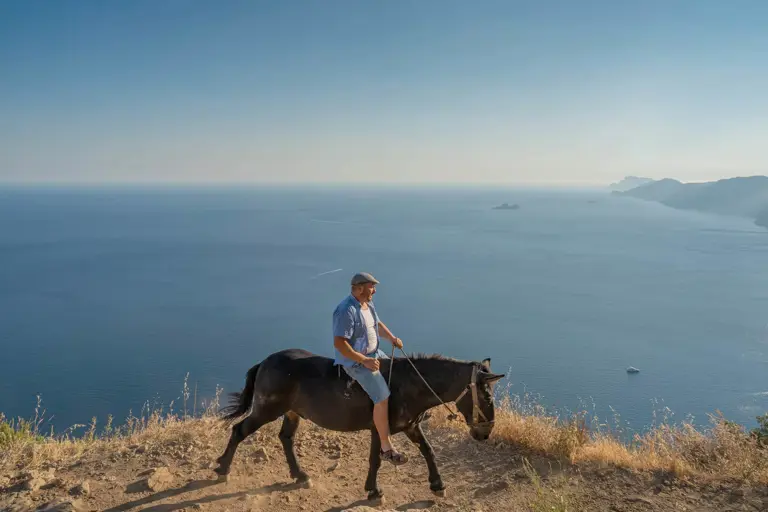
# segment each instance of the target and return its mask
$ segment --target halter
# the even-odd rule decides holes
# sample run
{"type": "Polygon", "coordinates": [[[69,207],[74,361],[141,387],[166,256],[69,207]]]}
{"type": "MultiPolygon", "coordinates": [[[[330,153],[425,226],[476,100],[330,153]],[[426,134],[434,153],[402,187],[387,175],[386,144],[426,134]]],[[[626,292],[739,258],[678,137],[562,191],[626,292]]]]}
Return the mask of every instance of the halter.
{"type": "Polygon", "coordinates": [[[454,401],[457,404],[471,389],[472,403],[472,422],[468,426],[476,427],[494,425],[494,420],[488,420],[480,408],[479,403],[477,387],[477,373],[478,371],[477,366],[473,366],[473,369],[470,383],[454,401]],[[485,421],[480,422],[477,418],[481,418],[485,421]]]}
{"type": "MultiPolygon", "coordinates": [[[[467,422],[470,427],[494,426],[494,420],[489,421],[480,408],[477,390],[477,374],[478,370],[477,366],[473,366],[471,381],[454,402],[457,403],[468,391],[472,390],[472,423],[467,422]],[[483,421],[478,421],[478,417],[482,417],[483,421]]],[[[400,350],[423,382],[437,399],[449,412],[449,419],[456,419],[459,415],[452,411],[432,388],[402,348],[400,350]]],[[[391,384],[392,367],[394,363],[394,346],[393,344],[392,361],[390,365],[389,384],[391,384]]]]}

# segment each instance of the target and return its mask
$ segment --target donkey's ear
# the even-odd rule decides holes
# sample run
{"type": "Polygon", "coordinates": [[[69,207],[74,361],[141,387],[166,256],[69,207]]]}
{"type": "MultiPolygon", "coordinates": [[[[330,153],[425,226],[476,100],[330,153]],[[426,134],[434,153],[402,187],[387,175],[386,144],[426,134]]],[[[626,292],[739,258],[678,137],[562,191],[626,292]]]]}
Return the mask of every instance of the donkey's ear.
{"type": "Polygon", "coordinates": [[[482,365],[486,370],[486,371],[490,372],[490,368],[491,360],[490,358],[487,358],[482,361],[482,365]]]}
{"type": "Polygon", "coordinates": [[[505,377],[505,375],[501,374],[483,373],[485,374],[481,374],[481,378],[485,383],[490,384],[495,382],[505,377]]]}

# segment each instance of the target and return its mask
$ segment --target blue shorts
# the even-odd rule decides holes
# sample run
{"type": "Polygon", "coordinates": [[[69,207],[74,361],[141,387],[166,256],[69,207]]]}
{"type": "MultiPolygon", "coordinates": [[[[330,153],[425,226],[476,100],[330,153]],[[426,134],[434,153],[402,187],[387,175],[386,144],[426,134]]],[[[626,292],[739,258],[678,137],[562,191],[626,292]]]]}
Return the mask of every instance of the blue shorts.
{"type": "MultiPolygon", "coordinates": [[[[373,372],[365,367],[360,363],[355,363],[354,365],[343,367],[347,374],[357,381],[372,400],[375,405],[390,397],[390,392],[386,380],[380,371],[373,372]]],[[[375,353],[369,354],[368,357],[373,357],[377,359],[388,359],[388,357],[383,351],[379,350],[375,353]]]]}

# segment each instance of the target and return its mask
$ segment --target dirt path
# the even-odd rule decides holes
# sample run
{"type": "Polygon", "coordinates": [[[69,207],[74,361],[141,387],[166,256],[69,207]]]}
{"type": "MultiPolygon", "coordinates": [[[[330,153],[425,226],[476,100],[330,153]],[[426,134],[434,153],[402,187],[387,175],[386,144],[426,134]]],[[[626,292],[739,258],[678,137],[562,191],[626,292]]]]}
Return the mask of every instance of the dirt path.
{"type": "MultiPolygon", "coordinates": [[[[229,435],[223,428],[206,437],[190,433],[182,438],[95,450],[75,461],[25,474],[21,472],[0,476],[0,511],[52,510],[147,511],[161,512],[202,510],[230,512],[264,510],[309,511],[338,511],[374,505],[366,501],[363,488],[367,467],[369,434],[340,434],[324,431],[305,421],[297,434],[297,454],[304,469],[313,477],[312,488],[298,488],[290,479],[277,436],[277,422],[267,426],[242,445],[235,458],[229,482],[215,481],[211,463],[221,452],[229,435]]],[[[418,451],[404,436],[395,436],[398,444],[412,460],[400,468],[383,464],[378,480],[385,493],[385,502],[377,510],[557,511],[768,511],[768,488],[747,488],[735,483],[714,483],[682,481],[667,475],[632,472],[608,467],[564,466],[551,459],[524,456],[513,447],[471,441],[463,431],[425,429],[433,445],[447,491],[447,497],[435,497],[429,490],[426,465],[418,451]]]]}

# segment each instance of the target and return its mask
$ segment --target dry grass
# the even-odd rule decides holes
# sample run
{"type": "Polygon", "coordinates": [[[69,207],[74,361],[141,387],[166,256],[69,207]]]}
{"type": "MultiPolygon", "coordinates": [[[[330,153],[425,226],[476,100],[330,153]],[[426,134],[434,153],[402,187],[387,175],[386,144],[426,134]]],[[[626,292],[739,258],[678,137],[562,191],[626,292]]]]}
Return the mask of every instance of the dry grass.
{"type": "Polygon", "coordinates": [[[559,486],[544,486],[541,478],[526,458],[524,460],[523,469],[530,480],[535,492],[534,498],[529,502],[529,506],[532,512],[568,512],[574,510],[565,491],[565,485],[561,483],[559,486]]]}
{"type": "Polygon", "coordinates": [[[167,412],[161,408],[151,409],[147,402],[138,416],[134,416],[131,411],[121,427],[113,427],[111,415],[100,430],[94,417],[89,425],[74,425],[61,434],[40,431],[40,426],[43,422],[44,412],[40,410],[39,397],[34,419],[30,420],[19,419],[11,420],[0,414],[0,472],[9,469],[32,469],[68,463],[94,451],[107,455],[126,451],[130,446],[141,445],[149,452],[156,446],[188,444],[202,445],[222,433],[222,425],[217,419],[221,389],[217,388],[214,398],[208,403],[203,403],[199,414],[187,414],[186,406],[182,415],[173,411],[173,401],[167,412]],[[74,434],[79,430],[83,430],[79,436],[74,434]]]}
{"type": "Polygon", "coordinates": [[[623,465],[640,469],[662,469],[678,475],[695,474],[736,479],[753,483],[768,483],[768,449],[740,426],[732,423],[719,415],[710,417],[710,426],[704,430],[698,430],[688,422],[677,425],[661,425],[642,435],[636,436],[631,446],[623,445],[606,436],[596,436],[593,442],[584,446],[574,454],[574,460],[592,460],[621,461],[623,465]]]}
{"type": "MultiPolygon", "coordinates": [[[[496,423],[492,438],[499,444],[513,445],[527,452],[568,460],[573,463],[596,462],[642,470],[661,470],[678,475],[694,475],[756,483],[768,484],[768,447],[761,439],[719,416],[712,416],[710,428],[699,430],[689,423],[674,425],[664,422],[629,442],[623,442],[615,432],[593,421],[587,422],[585,412],[563,418],[553,415],[536,403],[512,397],[501,400],[496,409],[496,423]]],[[[181,443],[196,445],[209,443],[223,431],[216,418],[221,390],[217,388],[215,396],[208,404],[203,403],[199,414],[195,405],[188,415],[186,400],[190,390],[185,385],[183,414],[173,412],[173,402],[167,412],[160,409],[150,410],[148,403],[137,417],[130,414],[124,425],[115,428],[110,420],[99,430],[95,417],[89,425],[76,425],[61,434],[39,431],[44,415],[39,403],[33,419],[11,421],[0,415],[0,470],[33,468],[66,463],[94,450],[109,454],[123,452],[133,445],[141,445],[150,451],[153,447],[181,443]]],[[[442,408],[433,410],[432,425],[455,428],[458,424],[448,420],[442,408]]]]}
{"type": "MultiPolygon", "coordinates": [[[[500,444],[513,445],[527,452],[568,460],[573,463],[596,462],[641,470],[660,470],[680,476],[691,475],[710,477],[718,479],[734,479],[748,483],[768,484],[768,446],[742,427],[726,420],[721,415],[711,416],[709,428],[699,429],[687,422],[675,425],[663,423],[643,434],[634,436],[631,442],[622,441],[616,431],[605,430],[605,426],[586,421],[586,412],[574,414],[565,419],[548,413],[540,405],[520,402],[517,398],[504,398],[497,406],[493,439],[500,444]]],[[[435,411],[432,422],[437,426],[456,426],[456,422],[450,422],[442,411],[435,411]]]]}

